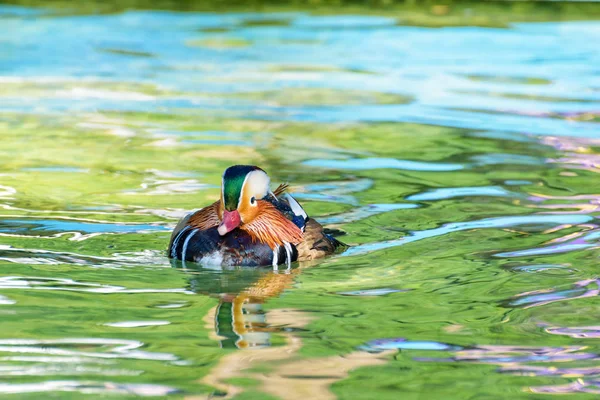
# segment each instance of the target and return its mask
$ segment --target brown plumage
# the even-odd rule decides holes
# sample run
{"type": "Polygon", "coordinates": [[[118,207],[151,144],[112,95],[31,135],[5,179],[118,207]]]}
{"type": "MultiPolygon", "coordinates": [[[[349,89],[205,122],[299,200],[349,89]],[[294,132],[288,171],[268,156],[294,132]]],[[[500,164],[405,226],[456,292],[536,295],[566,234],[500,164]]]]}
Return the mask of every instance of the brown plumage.
{"type": "Polygon", "coordinates": [[[209,206],[187,215],[180,220],[174,229],[171,236],[169,244],[169,249],[171,249],[174,240],[181,231],[183,229],[188,226],[205,230],[217,226],[220,222],[218,214],[219,200],[209,206]]]}
{"type": "Polygon", "coordinates": [[[258,210],[257,217],[249,223],[244,224],[239,228],[248,232],[253,239],[259,242],[266,243],[272,250],[279,246],[283,246],[284,242],[295,245],[303,241],[303,234],[300,228],[287,218],[272,204],[264,200],[258,201],[258,210]]]}
{"type": "Polygon", "coordinates": [[[298,253],[298,261],[306,261],[321,258],[336,251],[337,248],[342,244],[335,239],[324,233],[322,225],[313,219],[309,219],[306,223],[302,241],[296,246],[298,253]]]}
{"type": "Polygon", "coordinates": [[[211,205],[200,210],[191,215],[189,221],[189,225],[205,230],[215,226],[218,226],[220,222],[219,214],[220,200],[211,205]]]}

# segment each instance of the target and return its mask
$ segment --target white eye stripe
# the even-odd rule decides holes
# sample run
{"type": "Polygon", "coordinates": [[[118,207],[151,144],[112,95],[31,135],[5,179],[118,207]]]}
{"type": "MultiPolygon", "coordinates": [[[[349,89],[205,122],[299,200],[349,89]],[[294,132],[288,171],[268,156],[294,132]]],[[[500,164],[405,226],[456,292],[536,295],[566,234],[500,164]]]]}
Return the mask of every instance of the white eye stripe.
{"type": "Polygon", "coordinates": [[[260,170],[255,170],[248,173],[245,178],[242,187],[238,201],[238,207],[241,203],[242,199],[244,195],[248,197],[253,197],[257,200],[263,198],[269,193],[270,179],[264,171],[260,170]]]}

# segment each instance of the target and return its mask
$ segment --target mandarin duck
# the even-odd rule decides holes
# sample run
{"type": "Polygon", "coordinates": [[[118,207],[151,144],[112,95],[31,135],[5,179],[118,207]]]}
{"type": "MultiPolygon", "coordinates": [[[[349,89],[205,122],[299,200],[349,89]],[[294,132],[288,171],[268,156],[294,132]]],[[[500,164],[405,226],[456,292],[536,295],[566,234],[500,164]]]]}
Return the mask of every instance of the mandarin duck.
{"type": "Polygon", "coordinates": [[[259,167],[246,165],[235,165],[226,169],[222,177],[221,192],[220,199],[207,207],[191,213],[181,219],[172,233],[168,249],[169,257],[185,261],[192,261],[207,265],[238,266],[260,266],[271,265],[276,269],[278,265],[285,263],[289,267],[292,262],[316,259],[334,253],[338,248],[346,246],[326,233],[321,225],[315,220],[309,217],[300,205],[287,191],[288,185],[284,183],[271,192],[270,179],[266,172],[259,167]]]}

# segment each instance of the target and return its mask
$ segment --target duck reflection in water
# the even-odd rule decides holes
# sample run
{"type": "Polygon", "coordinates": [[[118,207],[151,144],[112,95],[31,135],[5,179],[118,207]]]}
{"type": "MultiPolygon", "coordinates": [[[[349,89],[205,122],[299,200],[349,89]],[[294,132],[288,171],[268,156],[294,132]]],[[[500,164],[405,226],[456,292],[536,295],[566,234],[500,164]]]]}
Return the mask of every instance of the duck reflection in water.
{"type": "Polygon", "coordinates": [[[174,268],[184,268],[190,277],[190,288],[195,292],[219,299],[219,304],[208,312],[204,319],[207,324],[213,326],[221,347],[237,349],[223,355],[220,360],[200,381],[205,385],[216,388],[215,397],[231,399],[245,392],[247,388],[231,383],[233,379],[244,378],[258,381],[263,392],[278,398],[293,400],[335,398],[329,387],[335,383],[347,377],[351,371],[361,367],[386,364],[391,356],[391,351],[372,353],[360,350],[345,354],[306,359],[298,354],[303,346],[302,338],[294,332],[305,329],[313,318],[311,313],[292,308],[263,310],[263,305],[267,300],[278,296],[291,285],[296,276],[305,269],[317,265],[317,261],[303,262],[288,271],[271,271],[267,268],[253,268],[231,267],[213,270],[190,263],[172,261],[174,268]],[[254,372],[254,368],[268,368],[275,363],[279,366],[271,372],[254,372]],[[272,346],[273,332],[277,332],[277,346],[272,346]]]}
{"type": "Polygon", "coordinates": [[[255,348],[271,346],[271,332],[279,332],[283,328],[269,326],[266,314],[263,310],[263,305],[267,299],[277,296],[292,284],[294,277],[309,263],[303,263],[302,267],[278,271],[272,271],[266,268],[230,267],[218,267],[214,269],[204,267],[198,264],[175,260],[171,260],[172,267],[184,269],[190,276],[190,289],[196,293],[208,295],[218,299],[219,303],[214,311],[214,316],[211,312],[208,318],[213,320],[215,333],[222,348],[255,348]]]}

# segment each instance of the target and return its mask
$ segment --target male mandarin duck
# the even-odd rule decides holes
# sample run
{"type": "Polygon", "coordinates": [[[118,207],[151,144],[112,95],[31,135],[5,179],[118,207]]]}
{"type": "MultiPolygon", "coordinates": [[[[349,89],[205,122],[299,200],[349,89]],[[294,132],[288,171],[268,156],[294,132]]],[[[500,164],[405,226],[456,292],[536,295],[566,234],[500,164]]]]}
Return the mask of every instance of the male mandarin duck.
{"type": "Polygon", "coordinates": [[[289,267],[291,262],[316,259],[332,253],[343,244],[324,232],[323,227],[316,221],[307,216],[306,212],[292,196],[286,193],[287,184],[280,185],[274,191],[270,191],[270,179],[266,172],[259,167],[246,165],[235,165],[226,169],[223,175],[220,200],[207,207],[189,214],[180,220],[172,233],[168,250],[169,257],[206,264],[217,264],[227,266],[256,266],[271,265],[275,268],[280,264],[286,263],[289,267]]]}

